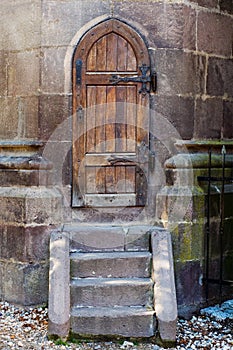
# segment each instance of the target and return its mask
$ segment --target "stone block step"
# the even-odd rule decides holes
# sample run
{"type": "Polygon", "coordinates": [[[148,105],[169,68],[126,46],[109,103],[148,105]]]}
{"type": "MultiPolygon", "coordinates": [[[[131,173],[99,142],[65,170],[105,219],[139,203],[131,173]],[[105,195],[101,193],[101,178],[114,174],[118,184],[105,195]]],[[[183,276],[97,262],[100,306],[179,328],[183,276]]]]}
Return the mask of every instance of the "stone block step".
{"type": "Polygon", "coordinates": [[[118,252],[96,253],[79,253],[75,252],[70,254],[71,262],[71,277],[85,278],[86,277],[105,277],[103,278],[112,277],[116,278],[133,277],[139,277],[141,278],[150,277],[151,273],[151,254],[148,252],[118,252]]]}
{"type": "Polygon", "coordinates": [[[106,225],[98,226],[93,225],[91,226],[86,225],[70,224],[66,224],[63,231],[68,233],[70,237],[70,247],[71,251],[89,252],[98,251],[96,252],[111,251],[148,251],[150,242],[150,226],[133,226],[127,227],[106,225]]]}
{"type": "Polygon", "coordinates": [[[145,338],[153,337],[155,333],[155,326],[156,324],[154,310],[148,310],[143,307],[124,307],[82,308],[76,307],[71,309],[71,332],[79,336],[87,337],[88,335],[93,336],[108,336],[145,338]]]}
{"type": "Polygon", "coordinates": [[[71,279],[71,306],[81,306],[85,307],[90,306],[96,307],[117,306],[152,306],[153,287],[153,283],[151,279],[147,278],[129,278],[125,279],[121,278],[86,278],[82,279],[71,279]]]}

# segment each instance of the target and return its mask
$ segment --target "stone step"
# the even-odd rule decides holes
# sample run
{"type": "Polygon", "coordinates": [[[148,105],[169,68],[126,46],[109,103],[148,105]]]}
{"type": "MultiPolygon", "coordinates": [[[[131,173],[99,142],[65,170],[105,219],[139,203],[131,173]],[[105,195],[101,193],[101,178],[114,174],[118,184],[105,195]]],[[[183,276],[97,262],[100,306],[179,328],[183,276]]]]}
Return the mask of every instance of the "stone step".
{"type": "Polygon", "coordinates": [[[86,225],[70,224],[65,224],[63,230],[69,234],[70,240],[70,247],[71,251],[90,252],[97,251],[95,252],[114,251],[148,251],[150,243],[150,226],[129,226],[131,227],[117,226],[106,225],[98,226],[93,225],[91,226],[86,225]]]}
{"type": "Polygon", "coordinates": [[[151,279],[147,278],[126,278],[128,279],[120,278],[86,278],[82,279],[71,279],[71,306],[79,306],[86,307],[91,306],[95,307],[118,306],[152,306],[153,287],[153,283],[151,279]]]}
{"type": "Polygon", "coordinates": [[[125,337],[146,338],[153,337],[155,333],[155,328],[156,324],[154,310],[148,310],[143,307],[98,307],[92,308],[80,307],[75,307],[71,309],[71,331],[74,335],[86,337],[90,334],[90,338],[94,336],[110,336],[125,337]]]}
{"type": "Polygon", "coordinates": [[[79,253],[75,252],[70,254],[71,262],[71,277],[85,278],[86,277],[101,277],[105,278],[110,277],[118,278],[131,277],[139,277],[141,278],[150,277],[151,273],[151,254],[148,252],[124,252],[90,253],[79,253]]]}

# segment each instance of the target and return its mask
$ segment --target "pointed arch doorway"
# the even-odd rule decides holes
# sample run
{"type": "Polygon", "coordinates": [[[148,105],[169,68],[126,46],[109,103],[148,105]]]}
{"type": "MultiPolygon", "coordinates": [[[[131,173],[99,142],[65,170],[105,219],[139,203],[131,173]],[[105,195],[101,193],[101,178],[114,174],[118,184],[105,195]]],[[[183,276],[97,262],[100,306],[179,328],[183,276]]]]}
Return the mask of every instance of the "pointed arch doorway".
{"type": "Polygon", "coordinates": [[[73,171],[72,206],[81,208],[90,207],[144,207],[147,203],[148,154],[149,146],[149,108],[150,62],[148,51],[144,41],[136,31],[124,23],[116,19],[109,19],[97,25],[86,33],[80,41],[74,53],[72,70],[73,78],[73,171]]]}

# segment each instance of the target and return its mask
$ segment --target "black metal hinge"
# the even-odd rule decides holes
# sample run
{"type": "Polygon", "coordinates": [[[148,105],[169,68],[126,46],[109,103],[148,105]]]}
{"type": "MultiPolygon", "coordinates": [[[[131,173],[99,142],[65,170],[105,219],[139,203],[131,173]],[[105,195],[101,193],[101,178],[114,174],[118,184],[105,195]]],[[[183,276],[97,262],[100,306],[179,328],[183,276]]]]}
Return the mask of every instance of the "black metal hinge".
{"type": "Polygon", "coordinates": [[[157,83],[156,80],[156,73],[154,70],[151,75],[147,74],[150,69],[150,67],[145,64],[141,65],[139,68],[141,72],[141,76],[128,76],[122,77],[118,75],[114,75],[110,78],[110,82],[115,85],[121,82],[138,82],[142,83],[142,87],[139,91],[139,93],[145,94],[150,92],[151,91],[155,92],[157,83]],[[147,88],[147,83],[150,83],[150,89],[147,88]]]}

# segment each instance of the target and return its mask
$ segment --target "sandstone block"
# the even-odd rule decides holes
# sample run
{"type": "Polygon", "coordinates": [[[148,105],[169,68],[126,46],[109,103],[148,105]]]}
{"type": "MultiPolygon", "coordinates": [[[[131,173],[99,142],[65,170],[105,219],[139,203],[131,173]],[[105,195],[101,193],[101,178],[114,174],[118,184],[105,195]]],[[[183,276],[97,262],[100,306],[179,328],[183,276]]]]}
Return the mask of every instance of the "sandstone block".
{"type": "Polygon", "coordinates": [[[119,252],[101,253],[71,253],[71,276],[80,278],[89,277],[101,277],[105,278],[110,277],[118,278],[131,277],[139,277],[141,278],[150,276],[150,272],[151,254],[148,252],[119,252]]]}
{"type": "Polygon", "coordinates": [[[13,96],[18,95],[29,95],[36,94],[38,90],[39,86],[39,54],[40,54],[39,50],[35,50],[31,51],[28,51],[9,53],[8,82],[8,94],[13,96]]]}
{"type": "Polygon", "coordinates": [[[61,195],[58,191],[46,188],[39,187],[29,188],[24,187],[20,188],[14,187],[13,188],[7,187],[2,187],[0,190],[1,205],[0,217],[0,221],[10,224],[20,223],[18,224],[26,223],[31,224],[29,223],[48,225],[59,223],[62,219],[61,195]]]}
{"type": "Polygon", "coordinates": [[[149,250],[150,232],[150,226],[131,226],[130,228],[129,226],[127,233],[125,237],[125,250],[128,251],[147,251],[149,250]]]}
{"type": "Polygon", "coordinates": [[[41,185],[44,186],[48,185],[48,173],[47,171],[31,170],[32,171],[24,170],[20,170],[9,169],[5,170],[0,170],[0,187],[7,186],[5,187],[18,185],[19,186],[37,186],[41,185]]]}
{"type": "Polygon", "coordinates": [[[181,139],[190,139],[193,137],[194,125],[194,98],[184,98],[176,96],[162,96],[158,95],[154,97],[154,102],[156,106],[156,113],[159,113],[170,122],[173,127],[175,128],[181,139]]]}
{"type": "Polygon", "coordinates": [[[211,138],[220,139],[221,135],[222,120],[223,112],[223,104],[221,100],[212,98],[214,99],[208,99],[204,101],[199,98],[196,102],[194,133],[195,138],[202,138],[206,139],[211,138]]]}
{"type": "Polygon", "coordinates": [[[203,251],[204,233],[205,226],[204,220],[194,224],[190,222],[191,223],[179,223],[175,229],[172,232],[173,252],[175,260],[187,261],[192,260],[202,260],[203,251]]]}
{"type": "Polygon", "coordinates": [[[232,53],[232,45],[233,23],[233,19],[225,15],[208,12],[200,12],[198,16],[197,25],[197,49],[208,53],[221,55],[229,57],[232,53]]]}
{"type": "Polygon", "coordinates": [[[52,47],[48,48],[43,48],[43,57],[41,61],[42,70],[41,79],[41,89],[44,93],[48,93],[55,94],[64,93],[65,73],[64,63],[67,47],[52,47]]]}
{"type": "Polygon", "coordinates": [[[24,195],[22,196],[13,189],[7,188],[1,188],[0,191],[0,199],[1,197],[0,206],[0,222],[15,223],[24,223],[26,219],[25,206],[25,197],[24,195]]]}
{"type": "Polygon", "coordinates": [[[44,260],[48,260],[49,256],[49,248],[48,250],[49,237],[51,229],[46,226],[16,226],[10,225],[8,226],[1,226],[0,233],[1,240],[0,255],[1,259],[14,259],[15,261],[26,262],[38,262],[44,260]]]}
{"type": "Polygon", "coordinates": [[[152,45],[161,48],[184,48],[195,49],[195,11],[189,7],[181,4],[167,3],[165,6],[162,2],[134,1],[129,1],[125,2],[115,2],[114,13],[116,15],[126,19],[134,25],[141,26],[140,30],[150,43],[152,45]],[[146,22],[141,14],[146,13],[146,22]]]}
{"type": "Polygon", "coordinates": [[[26,208],[25,206],[27,224],[34,223],[38,224],[49,225],[60,224],[62,221],[62,195],[57,191],[52,189],[44,188],[39,188],[30,190],[29,190],[26,196],[26,208]]]}
{"type": "Polygon", "coordinates": [[[63,2],[58,2],[55,0],[44,2],[42,8],[43,13],[42,24],[42,46],[53,46],[68,45],[78,30],[85,24],[93,19],[97,17],[105,14],[110,15],[110,1],[108,0],[101,1],[95,0],[82,0],[74,1],[70,0],[63,2]]]}
{"type": "Polygon", "coordinates": [[[0,88],[0,96],[2,96],[6,95],[7,91],[7,53],[5,51],[1,50],[0,53],[0,79],[1,83],[0,88]]]}
{"type": "Polygon", "coordinates": [[[65,233],[60,232],[59,230],[54,230],[51,235],[50,246],[50,270],[49,277],[50,275],[49,284],[49,307],[48,311],[49,317],[49,327],[48,331],[50,335],[55,335],[61,337],[65,337],[68,335],[70,326],[69,324],[70,302],[70,271],[69,264],[70,266],[69,253],[69,236],[65,233]]]}
{"type": "Polygon", "coordinates": [[[139,306],[144,305],[151,306],[153,290],[152,289],[153,284],[150,279],[142,278],[126,278],[128,279],[116,278],[85,278],[83,279],[73,279],[71,282],[71,305],[76,306],[81,306],[85,307],[90,306],[96,307],[125,306],[139,306]]]}
{"type": "Polygon", "coordinates": [[[151,235],[151,241],[153,256],[153,271],[155,284],[154,285],[154,307],[157,319],[158,319],[158,329],[160,337],[163,342],[175,343],[176,337],[177,308],[176,291],[175,287],[174,270],[171,237],[169,232],[164,230],[155,228],[151,235]]]}
{"type": "Polygon", "coordinates": [[[199,310],[200,303],[204,302],[204,287],[202,279],[203,275],[202,262],[197,260],[190,261],[183,261],[185,262],[177,261],[175,262],[176,280],[177,302],[178,302],[179,314],[180,317],[190,317],[193,311],[199,310]],[[192,288],[189,288],[191,284],[192,288]]]}
{"type": "Polygon", "coordinates": [[[33,139],[33,138],[37,139],[38,135],[38,111],[39,107],[38,98],[37,96],[30,96],[26,97],[20,97],[18,100],[18,107],[19,121],[18,134],[19,138],[26,138],[33,139]]]}
{"type": "Polygon", "coordinates": [[[70,138],[66,138],[70,136],[70,119],[68,119],[72,114],[70,107],[69,98],[68,96],[54,95],[43,95],[39,97],[39,132],[41,140],[47,141],[52,135],[52,141],[70,141],[70,138]],[[58,128],[61,123],[62,128],[58,128]],[[62,123],[65,121],[64,125],[62,123]],[[55,132],[56,130],[56,134],[53,134],[55,132]]]}
{"type": "Polygon", "coordinates": [[[40,34],[41,24],[41,0],[23,1],[16,0],[13,7],[11,2],[5,1],[1,1],[1,11],[0,30],[1,34],[0,41],[0,48],[7,50],[23,50],[33,48],[39,48],[41,44],[41,38],[40,34]]]}
{"type": "Polygon", "coordinates": [[[14,303],[22,305],[39,305],[43,304],[47,302],[48,294],[48,263],[33,264],[9,262],[5,261],[4,263],[3,276],[3,286],[4,300],[14,303]]]}
{"type": "Polygon", "coordinates": [[[204,87],[204,72],[206,63],[205,58],[200,56],[189,53],[185,53],[180,50],[172,50],[157,50],[153,52],[154,60],[156,63],[156,70],[158,77],[158,84],[157,91],[159,95],[190,94],[194,95],[203,91],[204,87]]]}
{"type": "Polygon", "coordinates": [[[232,128],[233,122],[233,102],[224,101],[223,104],[223,137],[228,139],[232,139],[233,137],[233,132],[232,128]]]}
{"type": "Polygon", "coordinates": [[[86,251],[124,251],[124,243],[125,235],[121,227],[103,226],[87,226],[69,225],[65,225],[63,230],[70,233],[71,241],[71,250],[86,251]]]}
{"type": "Polygon", "coordinates": [[[209,58],[208,70],[207,81],[207,92],[209,95],[218,96],[222,96],[226,95],[229,97],[233,97],[233,63],[232,59],[227,59],[209,58]]]}
{"type": "Polygon", "coordinates": [[[0,111],[1,109],[0,118],[0,123],[1,127],[0,132],[0,137],[3,139],[9,139],[14,138],[17,136],[18,132],[18,104],[16,99],[11,97],[1,97],[0,100],[0,111]]]}
{"type": "Polygon", "coordinates": [[[155,333],[155,320],[153,311],[149,311],[144,308],[122,307],[115,308],[73,308],[71,314],[71,332],[85,337],[89,335],[91,336],[95,335],[99,336],[104,335],[128,337],[144,337],[146,338],[153,337],[155,333]]]}

